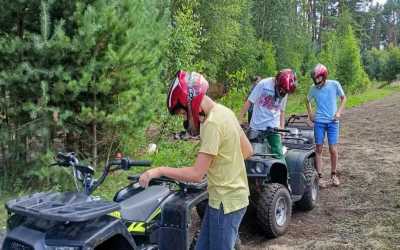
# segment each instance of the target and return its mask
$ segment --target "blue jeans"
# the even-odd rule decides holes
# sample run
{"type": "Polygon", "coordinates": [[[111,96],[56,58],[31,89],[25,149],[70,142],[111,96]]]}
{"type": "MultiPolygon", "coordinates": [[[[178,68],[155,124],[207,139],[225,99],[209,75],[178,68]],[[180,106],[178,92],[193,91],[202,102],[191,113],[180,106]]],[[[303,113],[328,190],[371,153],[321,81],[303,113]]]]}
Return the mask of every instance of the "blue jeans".
{"type": "Polygon", "coordinates": [[[197,243],[195,249],[198,250],[233,250],[238,234],[239,226],[246,211],[246,207],[230,213],[224,214],[222,203],[219,209],[214,209],[208,205],[205,212],[202,223],[200,235],[197,243]]]}
{"type": "Polygon", "coordinates": [[[329,123],[325,123],[315,122],[314,125],[314,132],[315,144],[319,145],[323,145],[325,137],[325,133],[327,134],[328,140],[328,144],[330,145],[334,145],[338,143],[339,133],[339,122],[335,121],[329,123]]]}

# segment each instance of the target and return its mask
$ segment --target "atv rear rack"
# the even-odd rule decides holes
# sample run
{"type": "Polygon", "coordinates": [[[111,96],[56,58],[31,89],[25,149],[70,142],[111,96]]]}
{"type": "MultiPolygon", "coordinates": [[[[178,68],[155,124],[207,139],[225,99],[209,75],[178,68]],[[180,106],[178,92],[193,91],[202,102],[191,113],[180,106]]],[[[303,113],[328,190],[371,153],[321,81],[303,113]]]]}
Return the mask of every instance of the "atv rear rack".
{"type": "Polygon", "coordinates": [[[9,212],[25,216],[33,217],[55,221],[68,222],[79,222],[86,221],[97,218],[101,216],[120,209],[120,205],[116,203],[93,198],[82,193],[70,192],[65,193],[53,192],[42,192],[12,200],[6,203],[5,207],[9,212]]]}

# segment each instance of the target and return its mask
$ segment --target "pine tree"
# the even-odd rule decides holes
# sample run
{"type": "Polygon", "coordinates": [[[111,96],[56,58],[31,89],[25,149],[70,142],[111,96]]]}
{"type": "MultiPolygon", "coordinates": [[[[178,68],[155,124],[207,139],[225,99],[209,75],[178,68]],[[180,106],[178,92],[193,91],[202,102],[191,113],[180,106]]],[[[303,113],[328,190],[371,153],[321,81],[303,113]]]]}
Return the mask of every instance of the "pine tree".
{"type": "MultiPolygon", "coordinates": [[[[17,164],[26,167],[30,163],[34,164],[48,149],[57,134],[66,134],[67,150],[75,150],[91,156],[95,163],[100,157],[107,157],[106,153],[111,152],[117,148],[126,149],[138,135],[137,131],[145,127],[159,103],[155,102],[163,87],[162,74],[168,30],[165,10],[157,0],[138,0],[133,2],[128,0],[114,1],[101,0],[95,1],[27,1],[7,2],[2,6],[3,10],[1,31],[4,35],[0,36],[0,120],[1,153],[7,160],[5,167],[18,172],[17,164]]],[[[12,175],[10,170],[7,175],[12,175]]]]}
{"type": "Polygon", "coordinates": [[[368,78],[362,66],[359,45],[358,47],[358,42],[354,34],[351,26],[349,25],[346,32],[343,33],[343,35],[339,36],[340,44],[338,50],[338,56],[336,74],[337,78],[347,91],[352,92],[362,92],[366,88],[369,83],[368,78]]]}

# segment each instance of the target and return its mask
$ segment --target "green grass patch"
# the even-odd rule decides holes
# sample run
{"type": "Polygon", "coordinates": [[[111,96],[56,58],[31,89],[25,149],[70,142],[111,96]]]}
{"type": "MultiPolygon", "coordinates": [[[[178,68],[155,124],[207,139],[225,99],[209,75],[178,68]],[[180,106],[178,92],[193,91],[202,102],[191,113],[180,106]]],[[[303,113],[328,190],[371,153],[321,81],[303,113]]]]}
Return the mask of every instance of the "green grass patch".
{"type": "Polygon", "coordinates": [[[352,95],[348,98],[346,105],[346,108],[349,108],[359,106],[365,103],[370,101],[382,99],[387,96],[392,94],[395,92],[400,92],[400,87],[398,86],[396,87],[387,87],[379,89],[377,88],[372,88],[360,94],[352,95]]]}
{"type": "Polygon", "coordinates": [[[6,194],[2,193],[0,197],[0,232],[5,231],[6,229],[6,225],[7,213],[5,208],[5,204],[8,200],[12,199],[13,196],[9,194],[6,194]]]}

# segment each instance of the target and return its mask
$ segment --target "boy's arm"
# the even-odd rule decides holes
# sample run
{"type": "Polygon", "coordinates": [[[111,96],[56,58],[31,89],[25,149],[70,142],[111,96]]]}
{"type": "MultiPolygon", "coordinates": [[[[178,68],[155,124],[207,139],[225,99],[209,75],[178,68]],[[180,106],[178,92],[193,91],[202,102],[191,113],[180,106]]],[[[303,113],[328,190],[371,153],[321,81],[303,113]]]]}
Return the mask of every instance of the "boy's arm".
{"type": "Polygon", "coordinates": [[[340,96],[340,105],[337,112],[336,112],[335,116],[335,120],[339,120],[342,112],[343,112],[344,108],[345,108],[345,104],[347,100],[347,97],[343,95],[344,96],[340,96]]]}
{"type": "Polygon", "coordinates": [[[248,139],[243,130],[241,128],[240,131],[240,141],[241,151],[244,159],[246,159],[253,155],[253,150],[251,144],[248,139]]]}
{"type": "Polygon", "coordinates": [[[246,100],[240,112],[239,118],[239,122],[240,121],[244,120],[245,115],[249,108],[251,104],[252,103],[248,100],[246,100]]]}
{"type": "Polygon", "coordinates": [[[207,172],[215,156],[200,152],[198,154],[194,165],[190,167],[179,168],[165,167],[160,167],[148,170],[141,175],[139,180],[140,186],[147,187],[151,179],[156,178],[163,176],[180,181],[195,182],[201,182],[203,178],[207,172]]]}
{"type": "Polygon", "coordinates": [[[307,97],[306,100],[306,105],[308,116],[308,117],[310,120],[310,121],[314,122],[314,116],[312,108],[311,103],[307,97]]]}
{"type": "Polygon", "coordinates": [[[281,111],[280,116],[280,128],[283,129],[284,129],[285,125],[285,111],[281,111]]]}

